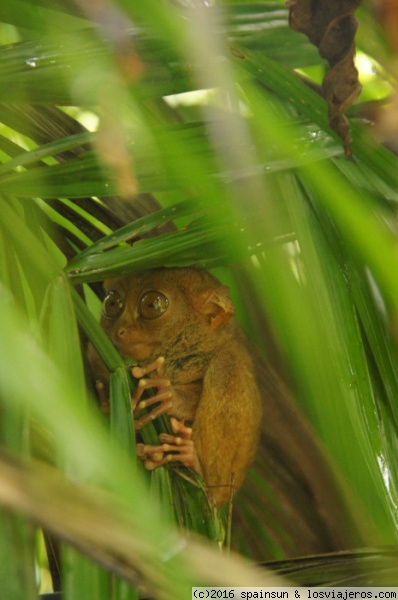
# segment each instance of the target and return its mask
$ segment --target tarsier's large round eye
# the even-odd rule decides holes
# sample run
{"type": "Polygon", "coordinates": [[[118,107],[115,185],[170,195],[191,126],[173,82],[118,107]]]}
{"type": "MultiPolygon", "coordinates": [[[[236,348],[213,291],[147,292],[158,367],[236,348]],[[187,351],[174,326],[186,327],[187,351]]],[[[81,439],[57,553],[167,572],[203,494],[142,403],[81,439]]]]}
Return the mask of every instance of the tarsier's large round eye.
{"type": "Polygon", "coordinates": [[[115,290],[110,290],[107,294],[104,300],[103,305],[103,316],[110,319],[114,319],[118,317],[122,313],[124,308],[124,304],[122,298],[119,293],[115,290]]]}
{"type": "Polygon", "coordinates": [[[141,297],[139,301],[138,308],[140,316],[145,319],[150,320],[156,319],[164,314],[168,308],[169,304],[169,300],[163,293],[156,290],[151,290],[144,293],[141,297]]]}

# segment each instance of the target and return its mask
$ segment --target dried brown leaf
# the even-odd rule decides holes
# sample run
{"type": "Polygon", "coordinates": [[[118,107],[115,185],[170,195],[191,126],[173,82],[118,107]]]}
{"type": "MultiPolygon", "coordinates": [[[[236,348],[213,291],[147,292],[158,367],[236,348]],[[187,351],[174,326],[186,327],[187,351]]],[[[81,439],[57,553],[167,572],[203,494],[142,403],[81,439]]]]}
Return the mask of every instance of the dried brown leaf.
{"type": "Polygon", "coordinates": [[[354,63],[355,51],[355,35],[358,23],[353,14],[362,0],[336,0],[332,2],[328,0],[290,0],[286,3],[289,9],[289,25],[294,30],[306,34],[312,43],[318,47],[320,55],[328,61],[330,69],[324,79],[322,87],[323,95],[328,105],[330,127],[343,139],[346,156],[351,156],[351,140],[348,121],[344,114],[345,110],[358,98],[362,88],[358,79],[358,73],[354,63]]]}

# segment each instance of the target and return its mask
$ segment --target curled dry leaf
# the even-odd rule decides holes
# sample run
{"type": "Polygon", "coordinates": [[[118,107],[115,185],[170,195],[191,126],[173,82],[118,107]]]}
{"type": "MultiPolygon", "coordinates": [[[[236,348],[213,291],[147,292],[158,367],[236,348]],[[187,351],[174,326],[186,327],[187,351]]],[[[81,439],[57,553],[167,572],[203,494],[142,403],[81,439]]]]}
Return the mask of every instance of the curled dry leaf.
{"type": "Polygon", "coordinates": [[[358,73],[354,64],[355,48],[355,35],[357,27],[357,21],[353,14],[362,0],[336,0],[332,2],[328,0],[289,0],[286,4],[289,9],[289,25],[294,30],[306,34],[312,43],[318,47],[320,55],[328,61],[330,69],[324,79],[322,86],[323,94],[328,106],[330,127],[343,139],[346,156],[351,156],[351,140],[348,121],[343,112],[358,98],[362,88],[358,80],[358,73]]]}

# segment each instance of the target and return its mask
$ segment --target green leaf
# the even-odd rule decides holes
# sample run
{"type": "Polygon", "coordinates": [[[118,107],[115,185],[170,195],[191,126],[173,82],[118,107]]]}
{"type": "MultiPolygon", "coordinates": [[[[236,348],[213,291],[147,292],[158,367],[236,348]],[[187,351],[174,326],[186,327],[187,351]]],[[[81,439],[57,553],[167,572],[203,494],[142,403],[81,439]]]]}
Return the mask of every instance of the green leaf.
{"type": "Polygon", "coordinates": [[[116,442],[120,444],[128,455],[133,459],[136,459],[134,422],[132,413],[130,388],[126,374],[126,370],[119,367],[110,376],[110,418],[111,434],[116,442]]]}
{"type": "Polygon", "coordinates": [[[87,336],[101,356],[109,370],[112,371],[125,366],[123,361],[113,345],[102,329],[81,298],[74,289],[72,293],[76,317],[80,325],[87,336]]]}
{"type": "Polygon", "coordinates": [[[27,152],[0,166],[0,176],[21,166],[25,167],[33,164],[36,162],[55,155],[62,152],[80,147],[93,141],[93,135],[90,133],[85,133],[81,134],[76,134],[63,139],[45,144],[34,150],[27,152]]]}
{"type": "Polygon", "coordinates": [[[248,48],[259,51],[264,55],[290,68],[299,68],[319,63],[319,55],[316,48],[312,45],[304,35],[292,31],[288,25],[288,9],[277,2],[263,2],[249,3],[244,4],[238,3],[228,6],[228,40],[233,49],[236,44],[243,44],[248,48]]]}

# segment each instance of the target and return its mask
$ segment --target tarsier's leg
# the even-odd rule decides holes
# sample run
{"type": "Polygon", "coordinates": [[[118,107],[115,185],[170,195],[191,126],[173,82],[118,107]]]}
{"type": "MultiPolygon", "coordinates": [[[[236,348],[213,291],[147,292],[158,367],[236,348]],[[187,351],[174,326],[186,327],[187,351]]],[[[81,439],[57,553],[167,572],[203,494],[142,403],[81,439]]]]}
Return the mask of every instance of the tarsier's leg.
{"type": "MultiPolygon", "coordinates": [[[[135,429],[140,429],[146,424],[162,414],[170,413],[173,405],[173,391],[170,381],[164,377],[164,357],[159,357],[156,361],[144,367],[134,367],[132,371],[133,376],[140,379],[135,392],[132,398],[133,414],[137,414],[144,408],[159,403],[159,405],[145,415],[135,420],[135,429]],[[154,396],[141,400],[143,391],[150,388],[156,388],[154,396]],[[145,378],[145,374],[151,377],[145,378]]],[[[201,474],[201,468],[192,439],[192,429],[176,418],[171,416],[170,421],[172,429],[175,435],[164,433],[159,436],[161,444],[153,445],[137,444],[137,454],[144,462],[146,469],[152,470],[161,465],[175,461],[181,462],[184,466],[191,467],[201,474]]]]}

